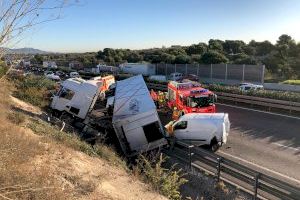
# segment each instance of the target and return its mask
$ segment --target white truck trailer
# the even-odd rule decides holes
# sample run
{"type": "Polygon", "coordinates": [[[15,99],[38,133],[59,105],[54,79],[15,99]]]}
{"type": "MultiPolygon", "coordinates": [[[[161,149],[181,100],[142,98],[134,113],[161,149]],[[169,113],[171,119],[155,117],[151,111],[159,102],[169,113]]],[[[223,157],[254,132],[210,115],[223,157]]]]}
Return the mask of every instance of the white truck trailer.
{"type": "Polygon", "coordinates": [[[141,75],[117,82],[115,93],[113,116],[109,116],[99,113],[94,107],[99,95],[101,85],[101,82],[94,80],[90,80],[86,81],[78,78],[72,78],[68,79],[61,84],[61,88],[53,98],[51,105],[51,108],[57,113],[62,114],[67,123],[79,124],[80,123],[84,129],[90,131],[91,127],[98,131],[100,128],[106,132],[107,128],[110,131],[114,130],[121,147],[126,156],[132,156],[142,152],[144,152],[158,148],[166,143],[164,136],[164,130],[157,113],[156,108],[145,83],[141,75]]]}
{"type": "Polygon", "coordinates": [[[133,156],[144,151],[148,151],[162,146],[167,143],[164,137],[164,130],[160,120],[154,103],[142,76],[138,75],[121,81],[117,81],[114,102],[114,109],[112,122],[117,136],[120,142],[121,147],[127,156],[133,156]]]}
{"type": "Polygon", "coordinates": [[[120,68],[123,73],[126,73],[136,75],[141,75],[148,76],[155,75],[156,71],[155,65],[151,64],[137,63],[125,63],[120,65],[120,68]]]}

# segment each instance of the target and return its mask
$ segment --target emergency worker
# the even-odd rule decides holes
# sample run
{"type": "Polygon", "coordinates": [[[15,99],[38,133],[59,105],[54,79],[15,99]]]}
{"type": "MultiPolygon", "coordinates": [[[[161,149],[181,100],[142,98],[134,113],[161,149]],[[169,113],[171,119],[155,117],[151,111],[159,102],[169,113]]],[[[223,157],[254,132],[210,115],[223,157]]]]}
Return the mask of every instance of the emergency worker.
{"type": "Polygon", "coordinates": [[[172,119],[176,121],[178,120],[180,116],[180,111],[176,108],[178,107],[174,107],[172,115],[172,119]]]}
{"type": "Polygon", "coordinates": [[[165,126],[166,130],[166,131],[168,135],[168,140],[171,150],[175,149],[174,148],[174,144],[175,146],[176,139],[174,135],[173,125],[175,121],[171,121],[165,126]]]}
{"type": "Polygon", "coordinates": [[[159,108],[160,108],[164,107],[165,103],[165,96],[163,92],[159,91],[158,92],[158,98],[159,108]]]}

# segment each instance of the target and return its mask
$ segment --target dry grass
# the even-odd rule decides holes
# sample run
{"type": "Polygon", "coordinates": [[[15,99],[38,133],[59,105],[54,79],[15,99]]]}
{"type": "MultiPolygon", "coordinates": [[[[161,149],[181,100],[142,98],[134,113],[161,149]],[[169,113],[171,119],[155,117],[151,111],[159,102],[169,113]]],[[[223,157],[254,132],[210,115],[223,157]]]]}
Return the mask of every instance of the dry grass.
{"type": "Polygon", "coordinates": [[[1,135],[0,140],[0,197],[4,199],[63,199],[67,196],[58,188],[53,187],[53,182],[49,177],[49,173],[47,168],[35,172],[27,170],[26,165],[27,162],[34,157],[39,155],[43,148],[39,143],[37,138],[20,127],[16,126],[16,124],[24,122],[25,118],[22,114],[13,113],[9,110],[10,106],[9,96],[12,86],[5,81],[1,81],[0,94],[0,131],[1,135]]]}
{"type": "Polygon", "coordinates": [[[121,167],[126,170],[127,170],[127,166],[125,161],[120,158],[115,152],[113,149],[103,144],[99,144],[92,146],[84,141],[80,140],[80,138],[74,134],[67,133],[63,132],[60,132],[58,128],[50,125],[47,123],[41,120],[31,118],[29,121],[30,121],[27,126],[37,134],[43,136],[44,141],[48,142],[51,141],[55,141],[60,144],[62,144],[67,147],[71,148],[75,150],[80,151],[90,156],[96,156],[102,158],[106,160],[113,165],[120,167],[121,167]]]}
{"type": "Polygon", "coordinates": [[[164,197],[150,190],[148,186],[132,178],[124,168],[127,168],[125,162],[121,160],[111,148],[103,145],[93,147],[78,139],[77,137],[60,131],[48,124],[35,118],[38,113],[33,113],[36,115],[30,115],[29,113],[39,110],[23,102],[18,102],[14,99],[10,97],[10,93],[13,89],[9,83],[1,81],[0,94],[0,165],[0,199],[28,199],[32,200],[45,199],[62,199],[66,200],[71,199],[146,199],[165,199],[164,197]],[[25,108],[24,113],[20,112],[21,107],[25,108]],[[17,109],[12,109],[18,105],[17,109]]]}

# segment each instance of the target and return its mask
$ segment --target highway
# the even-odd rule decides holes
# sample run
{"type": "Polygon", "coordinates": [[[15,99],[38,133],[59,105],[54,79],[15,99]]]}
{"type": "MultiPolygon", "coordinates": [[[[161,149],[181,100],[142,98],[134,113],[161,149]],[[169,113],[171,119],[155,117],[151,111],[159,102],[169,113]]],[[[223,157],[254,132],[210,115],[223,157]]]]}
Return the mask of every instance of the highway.
{"type": "Polygon", "coordinates": [[[217,107],[218,112],[224,112],[229,113],[229,117],[231,122],[231,130],[227,144],[222,147],[217,153],[222,156],[231,160],[236,161],[257,170],[300,186],[300,118],[284,116],[257,111],[249,109],[245,109],[228,105],[218,104],[217,107]]]}
{"type": "MultiPolygon", "coordinates": [[[[227,143],[216,152],[219,155],[242,164],[258,171],[300,187],[300,118],[281,115],[229,105],[217,104],[217,112],[223,112],[228,113],[231,124],[231,129],[227,143]]],[[[160,115],[163,124],[165,124],[171,120],[169,115],[160,115]]]]}

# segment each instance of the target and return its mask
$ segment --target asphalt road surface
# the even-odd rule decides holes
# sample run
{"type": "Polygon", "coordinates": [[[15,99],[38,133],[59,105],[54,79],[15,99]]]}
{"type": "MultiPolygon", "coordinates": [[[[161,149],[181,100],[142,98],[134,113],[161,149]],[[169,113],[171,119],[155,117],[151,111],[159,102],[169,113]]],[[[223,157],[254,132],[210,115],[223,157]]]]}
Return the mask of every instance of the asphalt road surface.
{"type": "Polygon", "coordinates": [[[218,112],[224,112],[229,113],[229,118],[231,122],[231,131],[227,143],[216,153],[231,160],[236,161],[257,170],[289,182],[300,187],[300,118],[297,118],[257,111],[249,109],[245,109],[228,105],[222,105],[218,104],[217,107],[218,112]]]}

